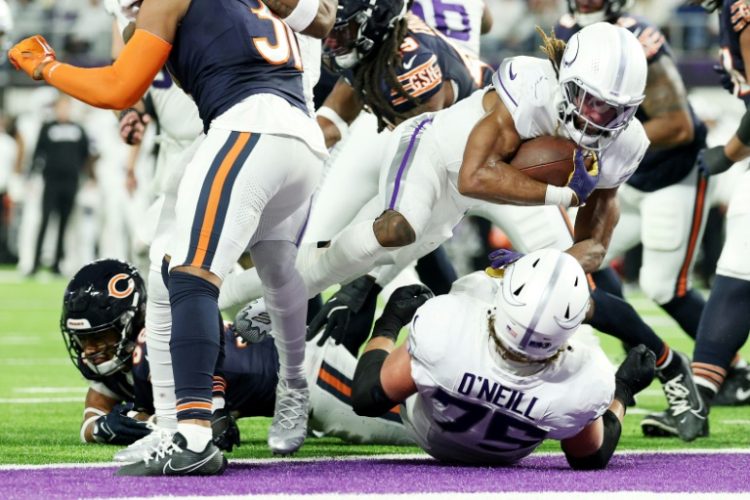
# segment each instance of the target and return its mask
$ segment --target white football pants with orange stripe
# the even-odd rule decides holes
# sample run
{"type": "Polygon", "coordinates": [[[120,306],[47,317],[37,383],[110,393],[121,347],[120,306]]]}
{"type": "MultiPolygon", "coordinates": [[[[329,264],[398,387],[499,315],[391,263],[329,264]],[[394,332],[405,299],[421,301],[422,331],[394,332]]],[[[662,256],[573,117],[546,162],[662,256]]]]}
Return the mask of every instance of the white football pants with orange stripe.
{"type": "Polygon", "coordinates": [[[335,340],[330,338],[321,347],[317,346],[317,337],[306,343],[305,371],[310,391],[311,413],[309,427],[318,435],[337,437],[348,442],[387,445],[414,445],[414,441],[408,434],[401,423],[398,406],[382,417],[374,418],[360,416],[354,413],[351,404],[351,385],[357,362],[356,358],[342,345],[336,345],[335,340]]]}
{"type": "Polygon", "coordinates": [[[681,181],[653,192],[643,192],[625,184],[620,187],[618,193],[621,213],[619,221],[615,228],[603,266],[607,266],[612,259],[622,254],[639,243],[643,244],[642,266],[640,270],[640,287],[647,296],[659,304],[665,304],[674,298],[682,296],[691,288],[690,277],[704,229],[709,205],[708,201],[710,186],[705,179],[699,176],[696,168],[681,181]]]}

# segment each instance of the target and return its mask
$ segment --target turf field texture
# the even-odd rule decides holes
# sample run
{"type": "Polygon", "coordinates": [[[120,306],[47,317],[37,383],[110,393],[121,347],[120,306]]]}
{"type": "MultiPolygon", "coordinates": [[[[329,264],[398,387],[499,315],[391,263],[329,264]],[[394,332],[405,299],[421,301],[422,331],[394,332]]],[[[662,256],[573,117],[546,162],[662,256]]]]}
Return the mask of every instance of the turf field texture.
{"type": "MultiPolygon", "coordinates": [[[[78,438],[86,384],[69,360],[58,326],[62,294],[66,281],[43,274],[35,280],[23,280],[13,270],[0,270],[0,419],[0,489],[2,498],[19,497],[58,496],[54,491],[40,490],[36,496],[28,490],[43,477],[72,477],[63,468],[23,469],[23,475],[8,476],[10,469],[20,472],[12,464],[51,464],[108,462],[119,447],[81,444],[78,438]]],[[[273,495],[288,493],[326,493],[323,478],[372,476],[382,474],[401,484],[441,484],[461,476],[462,491],[468,494],[486,491],[533,491],[517,487],[529,480],[539,481],[539,470],[551,468],[555,472],[567,469],[559,451],[559,445],[553,441],[543,444],[539,453],[505,479],[486,477],[486,469],[466,468],[456,477],[456,470],[424,460],[417,448],[351,445],[334,438],[310,438],[293,460],[273,461],[265,443],[270,418],[241,419],[242,445],[227,456],[236,465],[228,470],[227,480],[249,468],[259,475],[277,473],[275,481],[266,482],[264,487],[250,491],[245,481],[242,488],[210,492],[201,489],[199,481],[184,483],[189,485],[173,491],[157,489],[114,490],[106,496],[200,495],[211,494],[242,495],[250,493],[273,495]],[[299,475],[303,469],[311,477],[317,477],[320,488],[296,490],[280,478],[299,475]],[[499,485],[498,479],[515,487],[509,490],[499,485]],[[339,461],[316,459],[338,457],[339,461]]],[[[643,438],[638,424],[645,413],[664,409],[666,401],[657,382],[638,397],[638,407],[630,409],[625,418],[619,450],[630,452],[616,458],[611,465],[612,472],[602,484],[606,491],[632,490],[641,484],[641,491],[697,491],[709,494],[750,491],[750,407],[714,408],[711,414],[711,437],[685,443],[675,438],[643,438]],[[640,476],[630,468],[640,462],[661,463],[678,457],[685,468],[641,481],[640,476]],[[742,484],[718,489],[691,488],[688,483],[697,477],[719,479],[732,476],[742,484]],[[657,486],[674,473],[679,475],[687,489],[657,486]],[[694,455],[707,450],[725,451],[715,455],[694,455]]],[[[656,306],[636,292],[628,297],[643,316],[671,346],[692,354],[692,341],[656,306]]],[[[569,476],[566,481],[554,483],[554,472],[547,490],[588,492],[586,474],[569,476]]],[[[355,481],[354,485],[334,492],[341,494],[364,492],[379,494],[396,493],[393,489],[355,481]]],[[[625,357],[617,340],[599,335],[602,346],[615,364],[625,357]]],[[[94,477],[111,478],[112,468],[103,463],[90,469],[76,469],[76,473],[94,477]]],[[[450,491],[440,489],[408,488],[401,492],[450,491]]],[[[74,496],[96,496],[93,491],[79,490],[74,496]]],[[[741,353],[750,359],[750,350],[746,345],[741,353]]]]}

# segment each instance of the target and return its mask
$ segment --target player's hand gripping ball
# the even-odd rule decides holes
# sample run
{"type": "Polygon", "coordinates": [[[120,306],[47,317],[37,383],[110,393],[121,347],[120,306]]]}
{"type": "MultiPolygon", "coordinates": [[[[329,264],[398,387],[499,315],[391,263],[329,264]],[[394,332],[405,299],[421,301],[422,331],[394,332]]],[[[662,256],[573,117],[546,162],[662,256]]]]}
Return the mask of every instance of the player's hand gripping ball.
{"type": "Polygon", "coordinates": [[[574,169],[569,178],[567,186],[572,189],[576,196],[577,200],[576,205],[580,206],[584,204],[586,200],[596,187],[599,177],[599,170],[598,159],[596,153],[592,151],[585,150],[581,148],[576,148],[574,155],[574,169]]]}
{"type": "Polygon", "coordinates": [[[35,35],[22,40],[9,50],[9,59],[17,70],[21,70],[35,80],[43,80],[42,70],[45,64],[55,61],[56,57],[55,51],[41,35],[35,35]]]}

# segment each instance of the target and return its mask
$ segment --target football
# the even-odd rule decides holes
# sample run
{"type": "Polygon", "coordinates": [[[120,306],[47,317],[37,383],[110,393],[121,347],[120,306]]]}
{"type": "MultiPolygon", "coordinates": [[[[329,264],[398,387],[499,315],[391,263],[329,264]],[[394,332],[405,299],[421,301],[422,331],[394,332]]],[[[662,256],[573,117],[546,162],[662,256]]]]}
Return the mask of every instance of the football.
{"type": "Polygon", "coordinates": [[[574,142],[564,138],[551,136],[542,136],[523,142],[516,153],[510,164],[532,178],[550,184],[561,187],[566,185],[574,167],[574,152],[577,146],[574,142]]]}

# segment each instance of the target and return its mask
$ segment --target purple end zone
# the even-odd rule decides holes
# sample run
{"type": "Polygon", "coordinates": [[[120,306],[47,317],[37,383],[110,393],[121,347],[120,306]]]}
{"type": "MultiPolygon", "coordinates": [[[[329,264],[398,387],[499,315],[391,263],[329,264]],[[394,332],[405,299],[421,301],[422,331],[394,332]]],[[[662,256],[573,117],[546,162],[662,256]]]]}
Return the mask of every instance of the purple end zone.
{"type": "Polygon", "coordinates": [[[299,493],[359,493],[475,492],[612,491],[693,492],[715,493],[724,492],[741,492],[750,490],[749,454],[635,454],[616,456],[605,471],[578,472],[569,470],[563,456],[533,456],[514,467],[497,468],[444,465],[431,460],[367,460],[306,462],[293,460],[263,464],[231,464],[222,477],[136,478],[113,477],[114,468],[60,468],[0,471],[0,497],[5,499],[20,498],[69,498],[172,495],[229,495],[299,493]]]}

